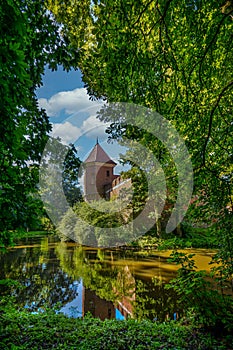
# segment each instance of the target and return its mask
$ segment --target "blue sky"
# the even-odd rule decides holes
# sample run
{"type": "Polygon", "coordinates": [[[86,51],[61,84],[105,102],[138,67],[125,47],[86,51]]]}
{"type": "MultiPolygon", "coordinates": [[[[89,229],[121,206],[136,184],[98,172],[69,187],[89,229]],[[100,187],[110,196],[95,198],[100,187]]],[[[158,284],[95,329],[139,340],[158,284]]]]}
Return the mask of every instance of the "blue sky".
{"type": "MultiPolygon", "coordinates": [[[[45,109],[53,126],[53,136],[60,136],[62,140],[65,144],[74,143],[78,151],[78,154],[81,160],[85,159],[95,144],[98,136],[99,142],[112,159],[118,162],[119,152],[124,153],[124,149],[119,147],[116,142],[112,144],[107,144],[107,135],[105,132],[107,125],[99,121],[96,117],[96,113],[102,105],[102,101],[91,101],[83,84],[80,71],[71,70],[70,72],[65,72],[61,66],[58,70],[53,72],[46,68],[43,80],[43,85],[37,92],[39,106],[45,109]]],[[[122,170],[122,166],[117,166],[115,174],[122,170]]]]}
{"type": "MultiPolygon", "coordinates": [[[[77,294],[75,298],[74,299],[63,306],[60,311],[61,312],[71,317],[82,317],[83,305],[83,281],[82,279],[79,281],[74,281],[70,287],[73,289],[74,287],[76,290],[77,294]]],[[[124,320],[125,318],[117,308],[115,308],[115,318],[119,320],[124,320]]]]}

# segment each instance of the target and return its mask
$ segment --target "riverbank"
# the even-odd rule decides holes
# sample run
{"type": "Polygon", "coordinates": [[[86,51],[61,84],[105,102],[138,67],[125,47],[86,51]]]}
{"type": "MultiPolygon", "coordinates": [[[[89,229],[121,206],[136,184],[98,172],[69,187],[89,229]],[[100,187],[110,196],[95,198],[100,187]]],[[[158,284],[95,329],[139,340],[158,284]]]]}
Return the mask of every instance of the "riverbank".
{"type": "Polygon", "coordinates": [[[144,235],[134,242],[129,243],[128,247],[131,247],[150,250],[151,249],[164,250],[181,249],[192,248],[196,248],[219,249],[219,240],[213,228],[195,228],[189,227],[189,230],[181,237],[177,236],[173,234],[162,234],[160,238],[152,234],[148,234],[144,235]]]}
{"type": "Polygon", "coordinates": [[[83,350],[101,349],[112,350],[156,349],[183,350],[187,349],[192,350],[231,349],[230,344],[230,339],[226,338],[222,339],[217,339],[212,335],[190,325],[185,325],[175,321],[160,323],[145,320],[140,322],[130,319],[126,321],[109,320],[101,321],[99,319],[88,317],[75,319],[50,311],[39,314],[33,314],[23,311],[20,312],[12,309],[7,311],[0,310],[0,348],[6,350],[15,349],[22,350],[26,349],[35,350],[55,349],[70,350],[74,349],[83,350]]]}
{"type": "MultiPolygon", "coordinates": [[[[151,234],[146,234],[139,238],[135,241],[131,242],[125,246],[122,246],[121,249],[130,249],[135,250],[139,249],[146,250],[165,250],[197,248],[218,249],[219,247],[219,241],[213,229],[209,228],[189,228],[189,231],[182,237],[175,236],[174,234],[165,234],[160,237],[156,237],[155,235],[151,234]]],[[[23,238],[37,236],[57,235],[55,231],[50,230],[50,231],[43,230],[37,231],[26,231],[22,229],[13,232],[12,235],[13,241],[23,238]]]]}

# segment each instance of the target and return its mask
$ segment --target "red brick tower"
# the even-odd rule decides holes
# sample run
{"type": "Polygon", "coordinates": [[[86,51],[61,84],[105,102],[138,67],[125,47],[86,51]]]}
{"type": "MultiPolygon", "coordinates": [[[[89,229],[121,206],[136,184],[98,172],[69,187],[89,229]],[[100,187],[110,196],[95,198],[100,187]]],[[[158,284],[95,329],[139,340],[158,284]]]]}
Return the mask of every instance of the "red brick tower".
{"type": "Polygon", "coordinates": [[[84,186],[85,200],[89,201],[92,200],[97,200],[101,198],[105,198],[108,199],[108,191],[112,186],[112,181],[119,175],[114,175],[113,170],[117,164],[112,160],[110,158],[99,144],[97,139],[96,144],[87,158],[84,162],[85,169],[84,178],[84,186]]]}

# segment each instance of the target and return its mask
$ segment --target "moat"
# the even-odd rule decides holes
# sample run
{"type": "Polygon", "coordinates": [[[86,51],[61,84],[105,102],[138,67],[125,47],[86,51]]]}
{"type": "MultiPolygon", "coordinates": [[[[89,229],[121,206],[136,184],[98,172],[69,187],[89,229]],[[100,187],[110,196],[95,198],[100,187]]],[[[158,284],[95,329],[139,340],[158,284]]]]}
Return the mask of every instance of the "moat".
{"type": "MultiPolygon", "coordinates": [[[[89,312],[94,316],[102,319],[109,318],[123,319],[130,317],[139,319],[146,318],[156,320],[175,319],[182,315],[182,306],[173,290],[164,288],[164,284],[176,276],[177,266],[166,261],[171,251],[136,251],[121,249],[96,249],[85,247],[81,247],[73,243],[65,243],[52,236],[38,236],[19,240],[15,246],[0,254],[0,279],[9,279],[19,282],[7,287],[0,285],[0,295],[11,295],[20,307],[26,308],[33,312],[42,312],[47,308],[56,308],[57,312],[63,312],[73,317],[81,317],[89,312]]],[[[188,251],[196,254],[195,259],[199,269],[209,269],[209,262],[213,253],[211,250],[201,249],[193,249],[188,251]]]]}

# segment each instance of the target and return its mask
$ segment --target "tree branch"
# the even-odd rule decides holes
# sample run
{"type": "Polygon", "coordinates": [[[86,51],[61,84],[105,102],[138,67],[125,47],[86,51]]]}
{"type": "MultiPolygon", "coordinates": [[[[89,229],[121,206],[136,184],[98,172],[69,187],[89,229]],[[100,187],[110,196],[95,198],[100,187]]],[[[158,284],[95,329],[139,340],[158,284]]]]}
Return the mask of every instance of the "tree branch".
{"type": "Polygon", "coordinates": [[[207,145],[209,141],[211,134],[212,128],[213,118],[215,111],[217,108],[219,104],[221,99],[227,90],[231,88],[233,85],[233,81],[231,81],[224,87],[220,93],[214,106],[211,111],[209,121],[208,133],[206,139],[204,143],[204,145],[202,153],[203,160],[203,164],[205,167],[205,156],[207,145]]]}

